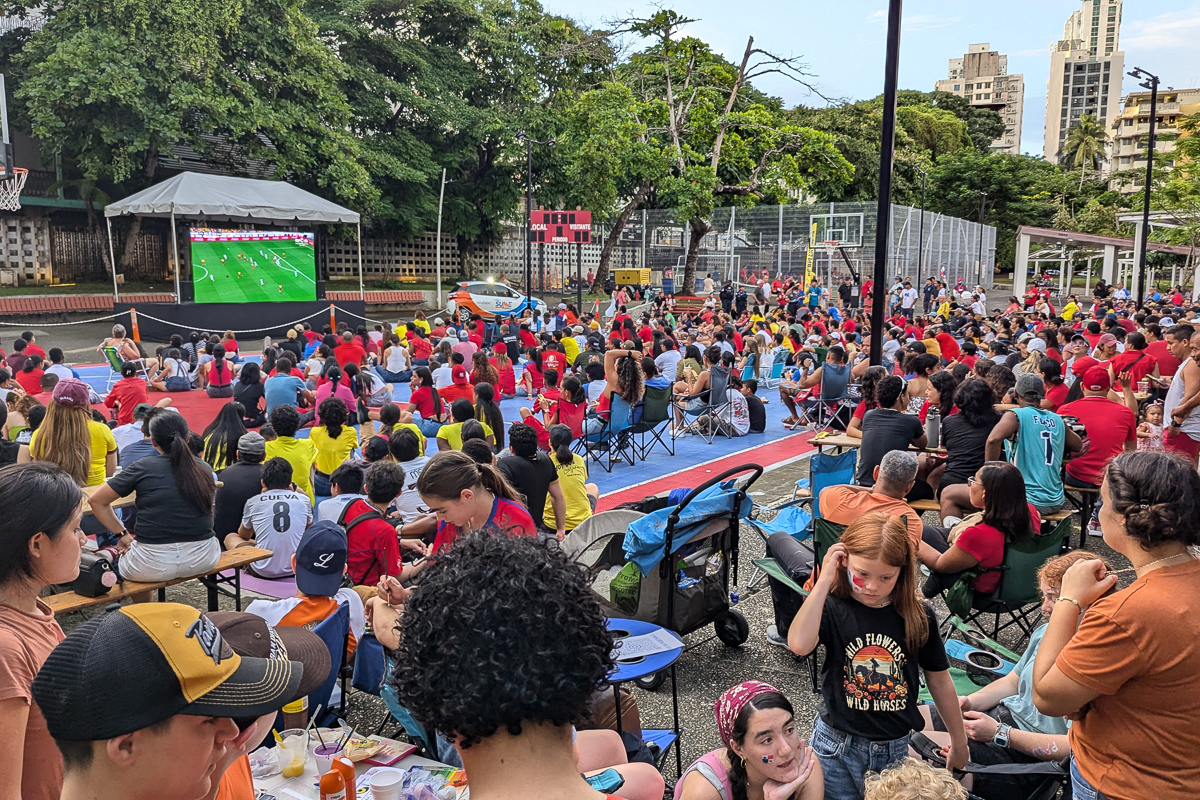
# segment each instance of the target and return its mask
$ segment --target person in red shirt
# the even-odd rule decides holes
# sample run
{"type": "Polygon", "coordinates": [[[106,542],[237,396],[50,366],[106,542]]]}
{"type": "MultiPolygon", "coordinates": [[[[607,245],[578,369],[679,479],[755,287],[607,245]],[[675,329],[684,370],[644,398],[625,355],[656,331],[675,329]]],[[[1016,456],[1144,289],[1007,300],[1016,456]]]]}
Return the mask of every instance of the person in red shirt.
{"type": "Polygon", "coordinates": [[[516,393],[514,365],[507,353],[507,346],[502,342],[497,342],[493,349],[494,357],[488,360],[497,371],[499,375],[499,383],[495,388],[499,391],[503,399],[512,399],[516,393]]]}
{"type": "Polygon", "coordinates": [[[341,343],[334,348],[334,355],[339,365],[353,364],[358,367],[364,364],[367,354],[365,350],[356,340],[352,332],[346,330],[342,335],[341,343]]]}
{"type": "Polygon", "coordinates": [[[29,355],[20,369],[14,373],[13,377],[22,388],[30,395],[35,395],[42,391],[41,382],[44,371],[41,367],[43,360],[41,356],[29,355]]]}
{"type": "Polygon", "coordinates": [[[432,355],[432,344],[423,332],[418,329],[414,334],[410,341],[414,364],[418,366],[427,366],[432,355]]]}
{"type": "Polygon", "coordinates": [[[937,341],[940,348],[942,358],[947,362],[953,362],[958,360],[961,353],[961,348],[954,336],[947,331],[944,327],[940,327],[933,338],[937,341]]]}
{"type": "Polygon", "coordinates": [[[1127,372],[1132,386],[1136,389],[1138,382],[1150,375],[1158,376],[1157,362],[1155,358],[1147,352],[1147,343],[1144,335],[1138,332],[1133,332],[1126,335],[1126,350],[1112,358],[1111,362],[1112,370],[1119,380],[1113,389],[1119,393],[1122,389],[1120,380],[1127,372]]]}
{"type": "MultiPolygon", "coordinates": [[[[1157,338],[1147,345],[1146,352],[1151,356],[1155,358],[1160,378],[1168,379],[1172,378],[1184,360],[1189,357],[1190,348],[1189,343],[1193,330],[1190,325],[1176,325],[1169,330],[1163,338],[1157,338]]],[[[1148,326],[1147,331],[1154,335],[1154,329],[1159,326],[1148,326]]],[[[1161,335],[1161,327],[1158,331],[1161,335]]]]}
{"type": "Polygon", "coordinates": [[[553,369],[561,377],[566,375],[568,366],[565,354],[556,349],[561,347],[561,345],[555,344],[547,344],[542,353],[542,371],[553,369]]]}
{"type": "Polygon", "coordinates": [[[470,402],[474,402],[474,389],[470,382],[469,374],[463,365],[459,363],[455,363],[452,368],[452,384],[439,391],[443,402],[448,405],[461,398],[465,399],[470,402]]]}
{"type": "Polygon", "coordinates": [[[386,517],[388,507],[403,491],[406,478],[405,470],[396,462],[386,460],[373,463],[367,471],[365,483],[368,498],[353,500],[344,508],[338,523],[346,529],[348,552],[346,565],[348,574],[355,585],[368,588],[367,596],[374,594],[375,587],[383,577],[395,577],[402,583],[409,581],[423,569],[425,562],[415,565],[404,565],[401,561],[401,549],[410,549],[425,555],[427,547],[418,539],[399,539],[396,527],[386,517]]]}
{"type": "Polygon", "coordinates": [[[1039,534],[1041,521],[1036,508],[1027,501],[1025,481],[1020,471],[1013,465],[1003,462],[989,462],[979,469],[970,481],[970,499],[974,507],[983,509],[982,521],[965,529],[944,552],[924,541],[919,545],[919,559],[933,572],[922,588],[925,597],[931,598],[953,585],[965,570],[979,568],[985,571],[972,580],[972,589],[981,594],[989,594],[998,587],[1001,575],[997,568],[1002,566],[1006,543],[1019,544],[1039,534]]]}
{"type": "Polygon", "coordinates": [[[1107,333],[1099,337],[1091,355],[1076,358],[1072,364],[1072,373],[1079,378],[1095,366],[1106,368],[1111,360],[1117,355],[1117,340],[1114,335],[1107,333]]]}
{"type": "Polygon", "coordinates": [[[1046,388],[1041,407],[1058,413],[1060,406],[1065,402],[1069,392],[1069,388],[1062,376],[1062,369],[1059,363],[1048,358],[1043,358],[1039,364],[1039,368],[1046,388]]]}
{"type": "Polygon", "coordinates": [[[479,464],[461,451],[440,451],[431,458],[417,481],[417,490],[421,500],[438,519],[437,532],[432,551],[438,553],[451,546],[459,536],[474,531],[497,535],[518,536],[536,536],[537,530],[532,518],[522,504],[522,500],[495,466],[479,464]]]}
{"type": "Polygon", "coordinates": [[[1092,320],[1086,323],[1085,329],[1082,335],[1087,340],[1090,347],[1094,349],[1098,344],[1103,335],[1100,323],[1095,320],[1092,320]]]}
{"type": "Polygon", "coordinates": [[[149,403],[148,390],[145,380],[138,375],[138,366],[131,362],[126,362],[122,365],[121,378],[109,391],[104,400],[104,405],[109,408],[117,407],[118,411],[117,421],[119,425],[132,424],[134,410],[139,403],[149,403]]]}
{"type": "Polygon", "coordinates": [[[1060,406],[1058,413],[1063,416],[1076,417],[1085,427],[1090,444],[1086,453],[1067,462],[1065,482],[1068,486],[1099,487],[1107,464],[1121,452],[1135,450],[1137,440],[1137,421],[1134,412],[1123,404],[1110,400],[1107,396],[1112,383],[1108,367],[1092,367],[1081,378],[1084,398],[1060,406]]]}
{"type": "Polygon", "coordinates": [[[518,333],[522,348],[535,348],[537,345],[537,340],[532,333],[528,322],[521,322],[518,333]]]}
{"type": "Polygon", "coordinates": [[[36,340],[32,331],[25,331],[20,335],[27,343],[25,351],[26,355],[36,355],[41,356],[45,361],[46,357],[46,351],[36,344],[36,340]]]}

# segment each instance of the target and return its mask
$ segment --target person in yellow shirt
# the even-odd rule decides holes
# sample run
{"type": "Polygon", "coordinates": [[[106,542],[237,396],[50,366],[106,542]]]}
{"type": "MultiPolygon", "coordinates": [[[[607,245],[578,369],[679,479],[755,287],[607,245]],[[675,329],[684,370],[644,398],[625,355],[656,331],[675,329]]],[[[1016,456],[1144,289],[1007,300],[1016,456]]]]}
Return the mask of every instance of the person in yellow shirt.
{"type": "Polygon", "coordinates": [[[315,446],[311,438],[297,439],[295,435],[299,428],[299,414],[295,407],[290,405],[281,405],[271,410],[270,423],[279,438],[266,442],[265,458],[282,457],[293,466],[293,482],[299,491],[305,492],[315,506],[315,497],[312,480],[312,471],[316,456],[315,446]]]}
{"type": "Polygon", "coordinates": [[[1076,314],[1080,311],[1080,306],[1077,297],[1072,295],[1066,305],[1061,309],[1060,314],[1063,319],[1070,322],[1076,314]]]}
{"type": "Polygon", "coordinates": [[[950,317],[950,305],[949,300],[944,300],[939,306],[936,314],[944,320],[948,321],[950,317]]]}
{"type": "Polygon", "coordinates": [[[454,421],[441,427],[438,431],[436,439],[439,451],[462,449],[462,431],[464,423],[468,421],[474,421],[481,425],[485,434],[488,444],[494,446],[495,442],[494,431],[485,423],[474,419],[475,408],[466,398],[460,398],[451,403],[451,414],[454,421]]]}
{"type": "MultiPolygon", "coordinates": [[[[568,533],[581,524],[594,513],[599,496],[599,490],[597,484],[587,482],[588,474],[586,460],[572,453],[571,446],[573,436],[570,427],[561,423],[550,426],[549,435],[551,448],[550,459],[556,470],[565,505],[565,529],[568,533]]],[[[544,519],[552,519],[554,512],[549,494],[545,500],[544,519]]]]}
{"type": "Polygon", "coordinates": [[[77,379],[67,378],[56,384],[42,424],[32,435],[29,445],[22,445],[18,452],[18,463],[26,463],[36,460],[53,462],[70,475],[81,486],[98,486],[116,471],[118,460],[117,444],[109,426],[92,419],[87,385],[77,379]],[[80,441],[87,444],[86,453],[79,445],[80,441]]]}
{"type": "Polygon", "coordinates": [[[330,476],[337,467],[347,460],[359,443],[358,435],[354,428],[348,425],[349,413],[344,401],[336,397],[328,397],[320,404],[319,411],[320,424],[312,429],[309,437],[315,451],[313,488],[315,495],[323,497],[331,495],[330,476]]]}
{"type": "Polygon", "coordinates": [[[579,354],[579,347],[578,343],[571,334],[571,330],[567,329],[554,332],[554,337],[561,345],[566,356],[566,364],[573,365],[579,354]]]}

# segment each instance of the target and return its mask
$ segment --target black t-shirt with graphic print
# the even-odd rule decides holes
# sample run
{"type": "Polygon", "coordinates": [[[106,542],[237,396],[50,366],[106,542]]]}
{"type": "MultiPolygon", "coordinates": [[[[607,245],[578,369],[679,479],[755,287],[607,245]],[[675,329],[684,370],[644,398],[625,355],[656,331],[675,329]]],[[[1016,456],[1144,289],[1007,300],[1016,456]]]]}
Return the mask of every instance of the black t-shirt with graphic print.
{"type": "Polygon", "coordinates": [[[932,608],[925,604],[930,632],[915,658],[906,643],[904,621],[893,605],[871,608],[853,599],[843,600],[828,595],[824,606],[818,640],[825,647],[820,714],[826,724],[840,731],[874,741],[894,740],[908,735],[910,731],[923,729],[923,721],[918,711],[919,669],[944,672],[949,666],[943,643],[938,635],[938,624],[932,608]]]}

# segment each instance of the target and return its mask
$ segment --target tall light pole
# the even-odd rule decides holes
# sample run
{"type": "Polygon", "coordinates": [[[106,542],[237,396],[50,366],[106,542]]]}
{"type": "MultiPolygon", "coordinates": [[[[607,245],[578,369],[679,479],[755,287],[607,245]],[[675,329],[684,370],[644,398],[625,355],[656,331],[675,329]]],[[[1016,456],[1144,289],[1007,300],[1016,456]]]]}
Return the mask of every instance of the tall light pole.
{"type": "Polygon", "coordinates": [[[876,366],[882,362],[882,339],[884,330],[885,302],[880,293],[886,289],[886,274],[890,244],[890,223],[892,179],[896,118],[899,48],[900,40],[902,0],[889,0],[887,41],[886,48],[879,177],[878,188],[874,275],[869,363],[876,366]]]}
{"type": "Polygon", "coordinates": [[[1144,79],[1139,85],[1151,92],[1150,103],[1149,128],[1147,144],[1147,160],[1144,190],[1143,211],[1138,269],[1138,285],[1137,306],[1142,307],[1146,293],[1145,280],[1148,239],[1150,229],[1149,222],[1155,139],[1157,92],[1159,77],[1137,67],[1127,74],[1136,79],[1144,79]]]}
{"type": "MultiPolygon", "coordinates": [[[[534,305],[532,301],[532,233],[530,225],[532,210],[532,146],[535,144],[543,146],[553,146],[556,141],[552,138],[543,142],[535,140],[527,136],[524,131],[519,131],[517,140],[525,143],[527,159],[527,176],[525,198],[526,211],[525,216],[526,228],[525,271],[526,296],[528,309],[532,319],[534,315],[534,305]]],[[[536,329],[536,321],[532,327],[536,329]]]]}
{"type": "Polygon", "coordinates": [[[436,286],[435,305],[441,310],[441,290],[442,286],[441,265],[441,240],[442,216],[445,186],[449,183],[453,183],[453,180],[447,180],[446,175],[446,168],[443,168],[439,198],[437,226],[436,253],[436,286]]]}
{"type": "Polygon", "coordinates": [[[917,278],[918,282],[922,280],[923,276],[923,236],[926,190],[926,186],[927,172],[918,167],[914,167],[915,171],[921,174],[921,202],[919,226],[918,259],[918,273],[917,278]]]}
{"type": "Polygon", "coordinates": [[[979,271],[976,276],[978,283],[982,283],[983,257],[984,225],[984,220],[986,205],[987,191],[979,191],[981,197],[979,226],[980,226],[979,236],[978,259],[978,267],[979,271]]]}

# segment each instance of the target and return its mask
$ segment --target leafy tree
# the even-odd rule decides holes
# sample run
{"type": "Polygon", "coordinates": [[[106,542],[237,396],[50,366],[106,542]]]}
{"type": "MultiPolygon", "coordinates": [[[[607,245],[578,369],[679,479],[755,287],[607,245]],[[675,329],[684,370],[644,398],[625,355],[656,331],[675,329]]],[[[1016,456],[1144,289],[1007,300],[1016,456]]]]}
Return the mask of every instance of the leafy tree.
{"type": "MultiPolygon", "coordinates": [[[[359,145],[347,129],[348,109],[336,83],[343,70],[335,55],[317,39],[316,30],[294,0],[267,0],[250,4],[235,0],[172,0],[168,2],[83,0],[56,6],[42,30],[32,35],[14,61],[17,100],[24,105],[22,114],[46,151],[71,157],[86,180],[116,186],[122,194],[142,188],[156,180],[159,158],[183,143],[235,171],[247,171],[254,160],[269,166],[275,176],[323,190],[340,201],[368,209],[377,195],[359,158],[359,145]]],[[[141,218],[135,218],[121,264],[129,265],[141,218]]]]}
{"type": "Polygon", "coordinates": [[[555,187],[567,208],[577,206],[592,210],[602,219],[608,219],[612,225],[602,246],[592,291],[599,291],[607,279],[610,257],[628,220],[648,199],[656,188],[670,173],[670,155],[664,143],[650,133],[646,122],[652,110],[625,85],[614,81],[582,94],[565,110],[555,152],[563,161],[561,186],[555,187]]]}
{"type": "Polygon", "coordinates": [[[897,107],[897,116],[898,122],[908,134],[915,146],[929,153],[932,160],[936,160],[939,156],[973,146],[967,132],[967,124],[949,111],[928,106],[915,105],[897,107]]]}
{"type": "Polygon", "coordinates": [[[1001,115],[993,110],[974,106],[964,98],[948,92],[935,91],[928,94],[928,105],[951,112],[967,125],[967,134],[976,149],[985,152],[990,152],[992,142],[1001,137],[1006,129],[1001,115]]]}
{"type": "Polygon", "coordinates": [[[1080,170],[1080,187],[1082,187],[1088,166],[1098,170],[1101,163],[1107,160],[1105,149],[1110,138],[1104,129],[1103,125],[1090,115],[1084,113],[1077,123],[1069,128],[1060,157],[1067,164],[1080,170]]]}
{"type": "Polygon", "coordinates": [[[805,84],[807,75],[797,59],[782,58],[754,46],[753,36],[748,41],[740,65],[733,65],[714,55],[705,43],[679,34],[691,20],[665,9],[648,18],[629,21],[628,29],[652,42],[647,49],[635,55],[620,72],[620,79],[641,93],[642,100],[655,109],[649,127],[669,144],[672,172],[662,183],[659,201],[675,209],[678,219],[689,224],[690,238],[682,285],[693,286],[701,241],[713,228],[708,220],[718,200],[743,205],[785,201],[787,188],[801,188],[819,179],[849,182],[853,167],[837,152],[832,135],[789,123],[777,100],[760,95],[752,86],[753,79],[768,74],[780,74],[805,84]]]}

